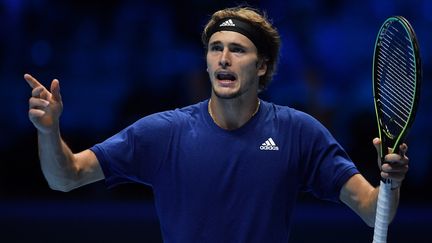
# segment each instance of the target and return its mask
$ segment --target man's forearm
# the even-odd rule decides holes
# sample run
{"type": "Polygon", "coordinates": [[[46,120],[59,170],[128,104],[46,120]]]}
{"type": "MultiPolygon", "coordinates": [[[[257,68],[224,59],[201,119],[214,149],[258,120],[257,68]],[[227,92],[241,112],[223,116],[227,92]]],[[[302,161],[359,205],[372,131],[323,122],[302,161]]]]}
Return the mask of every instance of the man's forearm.
{"type": "Polygon", "coordinates": [[[76,175],[76,169],[74,163],[74,156],[72,152],[66,144],[61,137],[58,129],[50,133],[44,133],[38,132],[38,136],[39,154],[41,166],[44,175],[50,187],[55,190],[67,191],[68,186],[73,180],[76,175]]]}
{"type": "MultiPolygon", "coordinates": [[[[376,210],[377,206],[379,187],[373,187],[362,175],[358,174],[350,178],[344,186],[342,187],[340,195],[340,199],[360,216],[369,227],[374,227],[375,223],[376,210]]],[[[399,187],[391,192],[391,197],[390,220],[394,218],[397,210],[399,199],[399,187]]]]}

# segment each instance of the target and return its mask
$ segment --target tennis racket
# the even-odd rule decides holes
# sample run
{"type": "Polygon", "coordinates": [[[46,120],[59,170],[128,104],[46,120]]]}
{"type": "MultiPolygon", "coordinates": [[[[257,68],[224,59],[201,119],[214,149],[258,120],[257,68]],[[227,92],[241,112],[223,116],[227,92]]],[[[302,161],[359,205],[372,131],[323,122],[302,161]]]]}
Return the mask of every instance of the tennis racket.
{"type": "MultiPolygon", "coordinates": [[[[383,24],[380,29],[376,39],[375,45],[373,67],[373,84],[374,102],[378,126],[379,136],[382,142],[381,147],[381,163],[384,163],[384,157],[388,152],[389,149],[395,153],[399,152],[399,146],[403,141],[407,134],[414,120],[419,100],[421,77],[421,63],[418,42],[412,27],[408,21],[403,17],[399,16],[395,16],[387,19],[383,24]]],[[[391,186],[391,180],[387,179],[382,179],[380,183],[377,206],[373,242],[378,243],[386,242],[389,221],[391,186]]]]}

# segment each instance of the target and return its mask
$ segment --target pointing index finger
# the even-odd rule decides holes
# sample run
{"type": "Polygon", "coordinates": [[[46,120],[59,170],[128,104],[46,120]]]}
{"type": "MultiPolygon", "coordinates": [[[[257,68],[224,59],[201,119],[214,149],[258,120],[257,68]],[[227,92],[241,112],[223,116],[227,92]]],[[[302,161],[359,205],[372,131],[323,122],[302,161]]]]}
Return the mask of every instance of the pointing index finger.
{"type": "Polygon", "coordinates": [[[42,84],[38,82],[35,78],[28,74],[25,74],[24,77],[25,81],[26,80],[30,87],[34,89],[35,88],[39,86],[42,86],[42,84]]]}

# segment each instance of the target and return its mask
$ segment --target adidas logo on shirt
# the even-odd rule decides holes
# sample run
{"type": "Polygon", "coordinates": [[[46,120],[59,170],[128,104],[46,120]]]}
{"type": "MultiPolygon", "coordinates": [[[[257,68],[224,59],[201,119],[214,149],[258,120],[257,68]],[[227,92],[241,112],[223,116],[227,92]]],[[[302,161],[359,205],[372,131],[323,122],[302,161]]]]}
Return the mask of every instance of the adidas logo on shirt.
{"type": "Polygon", "coordinates": [[[232,20],[233,19],[229,19],[223,22],[223,23],[219,25],[219,27],[226,26],[235,26],[235,25],[232,20]]]}
{"type": "Polygon", "coordinates": [[[279,150],[279,148],[275,143],[271,137],[269,138],[260,146],[260,150],[279,150]]]}

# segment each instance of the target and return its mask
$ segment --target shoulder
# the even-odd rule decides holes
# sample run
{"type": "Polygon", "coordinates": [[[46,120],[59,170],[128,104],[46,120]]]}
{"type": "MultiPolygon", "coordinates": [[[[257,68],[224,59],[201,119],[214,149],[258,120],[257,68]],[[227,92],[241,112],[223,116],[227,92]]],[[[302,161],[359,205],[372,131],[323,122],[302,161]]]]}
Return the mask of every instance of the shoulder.
{"type": "Polygon", "coordinates": [[[208,101],[204,101],[194,104],[181,108],[176,109],[171,112],[174,112],[177,116],[178,118],[183,119],[189,119],[197,117],[201,115],[203,110],[205,110],[207,109],[207,105],[206,105],[208,101]]]}
{"type": "Polygon", "coordinates": [[[181,124],[184,122],[190,121],[196,119],[200,115],[204,105],[204,101],[195,104],[180,108],[155,113],[144,117],[135,122],[132,126],[138,127],[147,126],[154,126],[158,127],[173,126],[181,124]]]}
{"type": "Polygon", "coordinates": [[[268,116],[273,119],[276,119],[283,122],[287,122],[291,124],[296,126],[317,127],[322,127],[321,123],[315,118],[309,114],[291,107],[280,105],[275,104],[270,102],[263,102],[264,106],[266,107],[268,116]]]}

